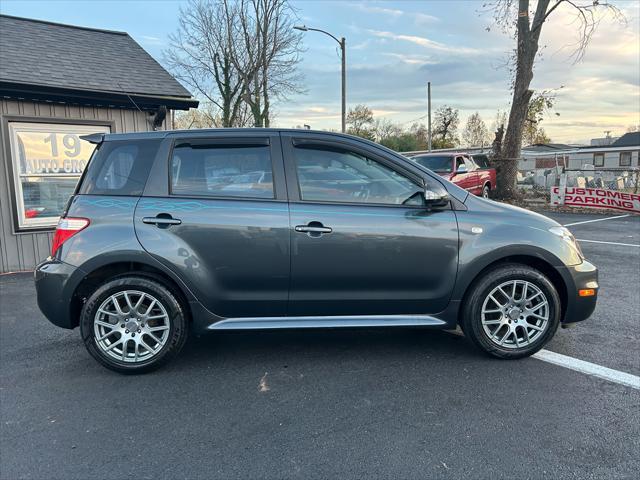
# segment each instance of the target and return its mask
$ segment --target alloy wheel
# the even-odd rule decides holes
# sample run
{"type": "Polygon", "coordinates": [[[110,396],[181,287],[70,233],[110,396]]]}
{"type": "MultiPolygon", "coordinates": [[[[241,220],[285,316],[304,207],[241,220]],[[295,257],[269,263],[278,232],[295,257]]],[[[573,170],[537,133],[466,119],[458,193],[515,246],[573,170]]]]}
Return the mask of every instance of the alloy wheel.
{"type": "Polygon", "coordinates": [[[117,360],[130,363],[137,363],[147,361],[161,351],[169,338],[170,324],[166,308],[159,300],[149,293],[135,290],[124,290],[111,295],[99,306],[94,319],[94,334],[96,343],[103,353],[117,360]]]}
{"type": "Polygon", "coordinates": [[[523,280],[512,280],[503,283],[494,288],[486,297],[483,303],[481,313],[481,321],[484,332],[492,342],[500,347],[511,349],[523,348],[530,345],[543,335],[549,325],[550,311],[549,302],[541,289],[533,283],[523,280]]]}

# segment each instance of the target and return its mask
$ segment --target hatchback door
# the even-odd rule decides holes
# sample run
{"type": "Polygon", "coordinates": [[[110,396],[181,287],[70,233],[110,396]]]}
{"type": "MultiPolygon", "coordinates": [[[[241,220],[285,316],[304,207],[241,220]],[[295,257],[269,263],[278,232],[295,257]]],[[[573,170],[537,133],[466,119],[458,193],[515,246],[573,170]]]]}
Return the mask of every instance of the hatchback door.
{"type": "MultiPolygon", "coordinates": [[[[354,142],[344,143],[328,137],[308,135],[298,138],[293,134],[282,133],[282,140],[285,153],[290,204],[292,254],[289,314],[295,316],[426,314],[440,312],[447,307],[456,276],[458,251],[458,234],[455,214],[450,208],[429,211],[425,206],[422,180],[416,173],[410,174],[391,161],[380,150],[354,147],[354,142]]],[[[444,186],[432,179],[429,187],[444,193],[444,186]]]]}
{"type": "Polygon", "coordinates": [[[289,283],[289,217],[279,135],[221,132],[183,136],[169,136],[164,147],[167,153],[156,162],[143,197],[136,208],[135,225],[138,238],[145,249],[178,274],[206,308],[222,317],[263,316],[285,315],[289,283]]]}

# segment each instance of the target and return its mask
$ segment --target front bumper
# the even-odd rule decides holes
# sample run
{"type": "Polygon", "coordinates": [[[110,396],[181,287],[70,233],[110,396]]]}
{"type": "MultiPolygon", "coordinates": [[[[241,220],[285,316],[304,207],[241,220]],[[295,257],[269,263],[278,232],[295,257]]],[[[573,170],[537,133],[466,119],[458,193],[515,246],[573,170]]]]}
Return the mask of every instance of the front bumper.
{"type": "Polygon", "coordinates": [[[34,277],[38,306],[47,319],[55,325],[64,328],[71,329],[77,326],[71,310],[73,294],[75,290],[76,282],[72,281],[78,276],[84,276],[78,268],[54,259],[47,259],[35,268],[34,277]]]}
{"type": "Polygon", "coordinates": [[[594,265],[585,260],[579,265],[564,267],[563,275],[567,289],[567,303],[565,313],[561,323],[566,324],[582,321],[590,317],[596,306],[599,291],[598,276],[598,270],[594,265]],[[579,296],[579,291],[585,289],[591,289],[595,290],[595,295],[584,297],[579,296]]]}

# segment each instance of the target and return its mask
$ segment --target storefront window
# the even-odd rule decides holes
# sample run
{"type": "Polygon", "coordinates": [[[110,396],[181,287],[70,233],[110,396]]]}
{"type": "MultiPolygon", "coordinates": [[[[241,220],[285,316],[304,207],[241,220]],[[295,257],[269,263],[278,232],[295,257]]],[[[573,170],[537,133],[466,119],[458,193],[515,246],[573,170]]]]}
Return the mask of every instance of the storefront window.
{"type": "Polygon", "coordinates": [[[11,146],[11,155],[17,208],[18,228],[25,228],[54,226],[74,189],[94,149],[95,145],[81,139],[80,136],[95,133],[109,133],[111,129],[107,126],[10,122],[9,127],[11,146]]]}

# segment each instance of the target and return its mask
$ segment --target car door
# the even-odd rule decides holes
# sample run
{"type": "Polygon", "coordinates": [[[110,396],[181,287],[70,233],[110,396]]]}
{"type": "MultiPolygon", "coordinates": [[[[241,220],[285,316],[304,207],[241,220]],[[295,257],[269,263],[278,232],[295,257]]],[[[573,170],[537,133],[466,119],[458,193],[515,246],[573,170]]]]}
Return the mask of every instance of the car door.
{"type": "Polygon", "coordinates": [[[195,135],[170,135],[163,146],[167,153],[156,160],[143,197],[138,203],[135,214],[135,227],[140,242],[147,251],[181,277],[203,305],[212,312],[222,317],[273,316],[285,315],[289,284],[289,216],[279,134],[221,132],[195,135]]]}
{"type": "MultiPolygon", "coordinates": [[[[290,203],[292,256],[289,314],[295,316],[384,315],[420,313],[427,314],[444,310],[448,303],[457,272],[458,234],[455,213],[450,207],[430,210],[424,207],[424,180],[414,171],[403,169],[382,151],[371,147],[357,147],[351,142],[311,134],[299,136],[282,133],[290,203]]],[[[429,179],[429,187],[444,194],[444,188],[438,180],[429,179]]]]}

